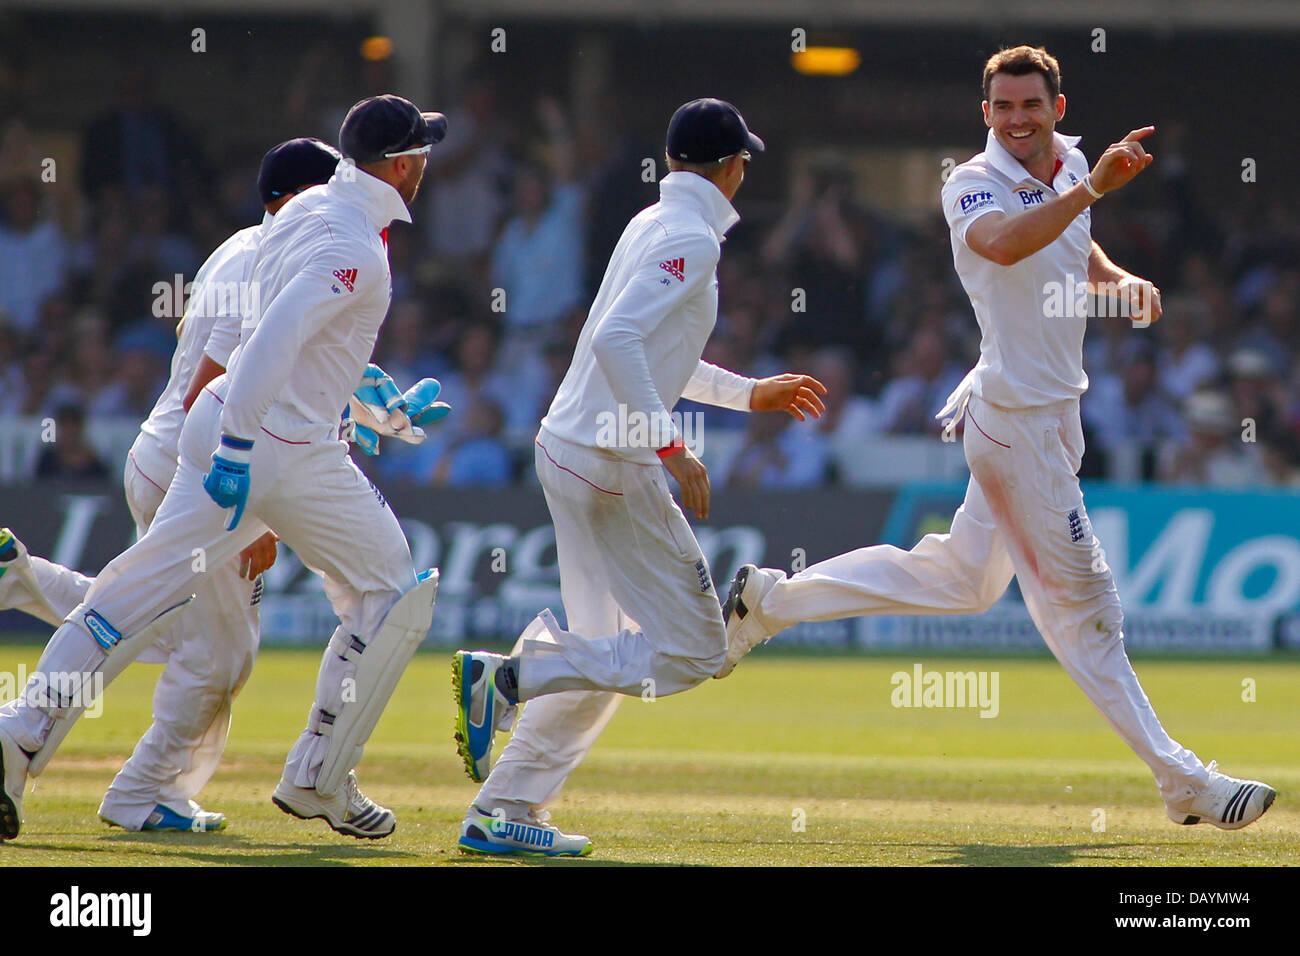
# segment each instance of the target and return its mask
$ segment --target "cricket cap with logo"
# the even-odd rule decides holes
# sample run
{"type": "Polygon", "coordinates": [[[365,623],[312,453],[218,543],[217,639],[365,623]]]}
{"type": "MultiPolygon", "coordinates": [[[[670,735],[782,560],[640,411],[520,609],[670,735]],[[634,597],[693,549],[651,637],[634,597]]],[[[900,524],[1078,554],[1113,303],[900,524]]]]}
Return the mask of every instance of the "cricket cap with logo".
{"type": "Polygon", "coordinates": [[[340,129],[340,145],[344,155],[360,166],[400,155],[411,155],[422,152],[443,139],[447,129],[447,119],[441,112],[423,112],[410,101],[394,94],[385,94],[361,100],[350,109],[340,129]]]}
{"type": "Polygon", "coordinates": [[[707,163],[730,157],[747,150],[752,153],[765,151],[764,141],[751,132],[738,109],[730,103],[714,98],[699,98],[684,104],[676,110],[669,123],[666,146],[668,155],[675,160],[693,163],[707,163]]]}
{"type": "Polygon", "coordinates": [[[341,158],[339,152],[321,140],[312,138],[295,138],[279,144],[268,151],[261,162],[257,183],[262,204],[268,205],[277,199],[297,192],[307,187],[328,182],[341,158]]]}

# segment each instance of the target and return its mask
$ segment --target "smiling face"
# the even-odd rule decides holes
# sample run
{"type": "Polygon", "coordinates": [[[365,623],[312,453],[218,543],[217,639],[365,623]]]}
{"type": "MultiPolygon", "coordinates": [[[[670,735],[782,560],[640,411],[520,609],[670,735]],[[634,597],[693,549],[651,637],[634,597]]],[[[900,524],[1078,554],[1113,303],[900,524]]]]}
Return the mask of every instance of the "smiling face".
{"type": "Polygon", "coordinates": [[[982,105],[986,125],[992,130],[997,141],[1032,174],[1034,166],[1049,163],[1053,157],[1053,132],[1056,124],[1065,114],[1065,95],[1051,96],[1046,79],[1040,72],[1022,74],[996,73],[991,80],[988,97],[982,105]]]}

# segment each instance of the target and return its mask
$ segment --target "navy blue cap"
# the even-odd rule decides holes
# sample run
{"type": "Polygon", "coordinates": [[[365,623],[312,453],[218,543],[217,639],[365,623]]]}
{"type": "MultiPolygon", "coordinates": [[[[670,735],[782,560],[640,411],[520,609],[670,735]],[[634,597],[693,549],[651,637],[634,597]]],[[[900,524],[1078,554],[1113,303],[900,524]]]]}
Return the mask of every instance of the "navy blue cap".
{"type": "Polygon", "coordinates": [[[257,182],[260,198],[264,205],[308,187],[328,182],[341,158],[339,152],[323,141],[312,138],[295,138],[279,144],[267,152],[262,160],[257,182]]]}
{"type": "Polygon", "coordinates": [[[689,102],[678,108],[670,121],[667,136],[667,153],[673,159],[694,163],[707,163],[731,156],[747,149],[754,153],[765,150],[765,143],[749,130],[745,121],[736,107],[724,101],[713,98],[701,98],[689,102]]]}
{"type": "Polygon", "coordinates": [[[344,155],[359,165],[379,161],[394,154],[440,142],[445,136],[447,125],[446,116],[436,112],[421,112],[411,101],[393,94],[385,94],[361,100],[349,110],[340,130],[340,144],[344,155]]]}

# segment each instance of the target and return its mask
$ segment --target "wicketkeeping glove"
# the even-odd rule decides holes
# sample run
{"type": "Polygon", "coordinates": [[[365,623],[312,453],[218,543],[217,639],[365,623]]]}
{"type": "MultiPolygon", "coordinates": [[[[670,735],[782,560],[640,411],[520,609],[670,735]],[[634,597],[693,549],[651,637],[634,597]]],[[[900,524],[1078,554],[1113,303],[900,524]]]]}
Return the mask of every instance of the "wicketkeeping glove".
{"type": "Polygon", "coordinates": [[[211,469],[202,481],[204,489],[220,508],[234,508],[233,515],[226,525],[226,531],[234,530],[241,518],[245,507],[251,483],[249,471],[253,441],[223,435],[218,448],[213,452],[211,469]]]}
{"type": "Polygon", "coordinates": [[[406,391],[402,397],[406,404],[406,412],[413,425],[423,427],[433,424],[450,414],[451,408],[447,403],[435,401],[440,392],[441,386],[437,379],[431,378],[424,378],[406,391]]]}
{"type": "Polygon", "coordinates": [[[369,456],[379,455],[379,436],[374,430],[359,424],[351,417],[351,405],[345,407],[340,433],[340,439],[355,445],[365,454],[369,456]]]}
{"type": "Polygon", "coordinates": [[[407,413],[407,402],[390,376],[374,363],[368,365],[360,385],[354,391],[353,400],[350,404],[350,415],[358,427],[369,429],[377,436],[395,437],[412,444],[418,444],[424,440],[425,434],[421,429],[413,425],[407,413]]]}

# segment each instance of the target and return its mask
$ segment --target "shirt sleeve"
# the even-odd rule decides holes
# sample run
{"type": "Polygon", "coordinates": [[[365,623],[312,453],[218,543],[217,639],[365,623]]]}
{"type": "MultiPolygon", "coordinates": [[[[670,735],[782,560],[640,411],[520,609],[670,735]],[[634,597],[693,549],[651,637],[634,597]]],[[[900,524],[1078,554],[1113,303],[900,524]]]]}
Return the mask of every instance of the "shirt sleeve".
{"type": "Polygon", "coordinates": [[[749,411],[755,379],[740,375],[723,368],[701,360],[683,391],[682,398],[705,404],[744,411],[749,411]]]}
{"type": "Polygon", "coordinates": [[[720,252],[717,241],[699,232],[682,235],[671,235],[649,246],[641,264],[598,323],[591,339],[592,350],[616,400],[631,412],[646,416],[645,421],[660,423],[666,435],[671,428],[671,440],[678,436],[652,378],[645,353],[645,340],[664,320],[692,297],[707,290],[715,272],[720,252]]]}
{"type": "Polygon", "coordinates": [[[248,269],[240,270],[238,286],[224,286],[222,294],[212,297],[211,301],[205,301],[205,309],[213,321],[202,352],[223,369],[229,367],[231,354],[239,342],[244,310],[248,305],[248,269]],[[237,292],[231,293],[237,287],[237,292]]]}
{"type": "Polygon", "coordinates": [[[385,278],[381,267],[369,253],[362,255],[344,248],[330,248],[314,258],[276,294],[243,347],[234,368],[221,418],[222,434],[247,439],[256,439],[269,409],[292,372],[302,350],[315,333],[338,317],[385,278]]]}
{"type": "Polygon", "coordinates": [[[999,198],[993,181],[985,175],[962,170],[955,173],[944,186],[941,194],[944,213],[950,227],[964,243],[968,229],[976,220],[992,212],[1009,213],[999,198]]]}

